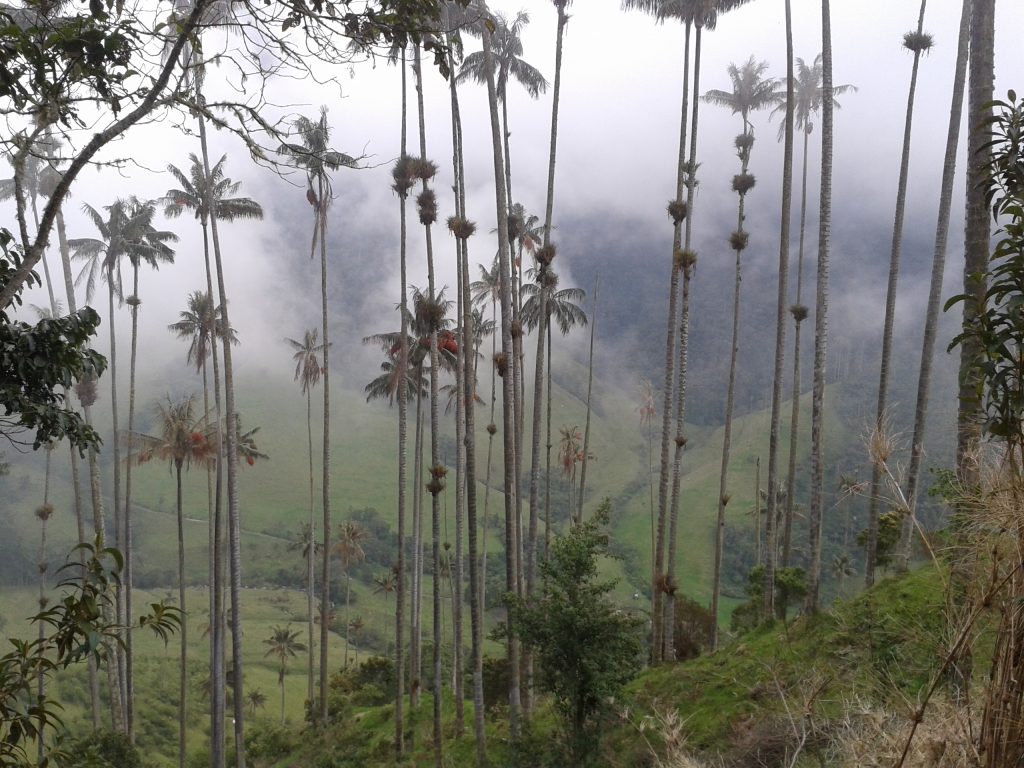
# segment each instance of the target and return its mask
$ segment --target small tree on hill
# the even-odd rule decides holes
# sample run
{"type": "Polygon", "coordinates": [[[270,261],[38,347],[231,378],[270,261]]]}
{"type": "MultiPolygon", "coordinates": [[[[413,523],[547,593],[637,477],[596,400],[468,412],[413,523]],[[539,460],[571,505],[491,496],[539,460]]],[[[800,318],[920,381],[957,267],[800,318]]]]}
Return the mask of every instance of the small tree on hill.
{"type": "Polygon", "coordinates": [[[610,502],[605,500],[592,519],[573,528],[569,533],[553,541],[548,559],[539,564],[541,581],[539,590],[529,599],[512,598],[510,605],[514,630],[521,641],[533,651],[539,674],[537,680],[541,689],[551,694],[565,729],[565,756],[567,763],[576,766],[596,765],[601,725],[608,713],[611,699],[639,670],[641,656],[640,619],[626,614],[610,601],[609,594],[616,585],[615,580],[598,580],[598,559],[607,554],[610,502]]]}

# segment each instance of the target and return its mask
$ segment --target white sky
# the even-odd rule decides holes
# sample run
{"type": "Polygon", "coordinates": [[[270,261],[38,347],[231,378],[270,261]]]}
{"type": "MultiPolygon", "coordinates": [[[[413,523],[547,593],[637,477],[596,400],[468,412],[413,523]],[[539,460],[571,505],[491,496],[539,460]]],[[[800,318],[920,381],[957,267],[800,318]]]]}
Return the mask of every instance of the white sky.
{"type": "MultiPolygon", "coordinates": [[[[565,44],[555,217],[591,215],[630,222],[629,227],[670,229],[663,208],[674,187],[680,106],[683,28],[677,24],[659,26],[650,18],[603,0],[576,0],[565,44]]],[[[856,84],[860,92],[843,97],[836,124],[835,229],[838,238],[862,225],[890,229],[911,56],[901,48],[902,34],[916,26],[918,0],[836,0],[832,3],[835,82],[856,84]]],[[[302,186],[290,186],[250,162],[239,140],[222,131],[212,135],[212,157],[229,153],[228,174],[265,205],[268,217],[264,223],[224,226],[232,320],[245,342],[239,356],[243,367],[287,369],[283,336],[297,337],[319,314],[317,272],[307,259],[309,216],[302,186]],[[287,270],[308,271],[308,290],[296,296],[281,276],[287,270]]],[[[338,89],[295,80],[277,84],[274,99],[312,117],[321,103],[327,103],[336,147],[353,154],[366,152],[377,169],[338,173],[331,226],[343,247],[336,275],[397,271],[397,218],[388,165],[398,152],[398,72],[382,63],[338,68],[338,89]],[[359,246],[347,247],[347,232],[359,246]]],[[[937,43],[921,66],[907,229],[933,228],[947,118],[960,3],[951,0],[931,0],[925,26],[937,43]]],[[[198,152],[198,142],[163,123],[135,129],[114,151],[137,159],[141,166],[87,175],[75,189],[72,207],[85,200],[99,207],[127,194],[156,198],[171,185],[166,163],[187,167],[187,152],[198,152]]],[[[770,62],[772,76],[784,74],[783,0],[755,0],[721,19],[717,31],[706,34],[700,91],[730,88],[725,66],[751,56],[770,62]]],[[[721,108],[704,105],[699,137],[702,185],[695,225],[698,248],[722,232],[711,224],[734,209],[734,195],[727,189],[736,164],[732,141],[740,120],[721,108]]],[[[167,344],[166,324],[175,321],[189,291],[202,285],[198,235],[188,219],[166,224],[182,236],[177,264],[143,276],[142,344],[167,344]]],[[[509,98],[515,199],[542,215],[547,165],[550,93],[534,102],[513,84],[509,98]]],[[[489,262],[493,247],[485,239],[495,220],[485,88],[471,83],[461,88],[470,197],[468,214],[479,223],[473,261],[489,262]]],[[[750,224],[778,228],[781,149],[765,114],[754,117],[758,138],[751,169],[761,182],[747,204],[750,224]]],[[[447,85],[425,64],[429,155],[443,167],[437,183],[442,219],[450,214],[451,154],[447,85]]],[[[1001,0],[997,12],[997,96],[1013,86],[1024,92],[1024,70],[1016,44],[1024,22],[1024,2],[1001,0]]],[[[358,306],[337,306],[339,324],[360,322],[345,333],[356,338],[391,326],[397,280],[379,281],[358,297],[358,306]]],[[[525,0],[517,5],[494,5],[511,16],[522,6],[533,19],[524,34],[525,57],[552,79],[556,11],[550,1],[525,0]]],[[[820,50],[820,2],[794,1],[796,54],[810,62],[820,50]]],[[[881,296],[847,296],[837,298],[836,317],[852,324],[865,318],[863,299],[880,304],[881,296]]],[[[442,282],[452,282],[449,234],[439,226],[436,231],[442,282]]],[[[411,283],[425,285],[419,232],[411,247],[411,283]]],[[[777,259],[777,238],[766,237],[753,259],[777,259]]],[[[76,211],[70,210],[69,235],[94,235],[76,211]]],[[[836,255],[857,254],[857,242],[836,241],[836,255]]],[[[563,285],[570,281],[581,265],[563,263],[563,285]]],[[[651,319],[650,333],[664,333],[661,317],[651,319]]],[[[951,238],[951,273],[956,271],[956,234],[951,238]]],[[[865,290],[881,283],[866,275],[865,290]]]]}

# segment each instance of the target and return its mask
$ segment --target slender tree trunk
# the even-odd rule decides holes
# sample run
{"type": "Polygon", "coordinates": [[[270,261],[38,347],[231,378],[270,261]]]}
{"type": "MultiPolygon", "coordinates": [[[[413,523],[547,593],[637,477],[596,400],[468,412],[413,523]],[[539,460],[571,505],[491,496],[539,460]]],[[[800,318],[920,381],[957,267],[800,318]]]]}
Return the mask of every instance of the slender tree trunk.
{"type": "MultiPolygon", "coordinates": [[[[732,338],[730,352],[730,363],[727,390],[717,518],[711,615],[713,619],[711,641],[711,646],[713,650],[718,648],[718,628],[719,602],[721,590],[721,572],[724,549],[726,507],[731,499],[728,493],[728,476],[735,395],[736,370],[739,342],[739,326],[740,312],[742,249],[734,246],[735,254],[735,270],[732,338]]],[[[745,193],[739,193],[737,233],[744,234],[744,221],[745,193]]],[[[743,155],[741,174],[747,174],[750,148],[743,155]]],[[[744,135],[752,136],[745,128],[744,135]]]]}
{"type": "Polygon", "coordinates": [[[178,595],[180,612],[180,654],[178,720],[178,760],[179,768],[184,768],[186,760],[186,734],[188,678],[187,657],[187,613],[185,589],[185,559],[182,481],[182,460],[175,460],[176,490],[178,581],[178,595]]]}
{"type": "MultiPolygon", "coordinates": [[[[70,259],[70,254],[62,208],[58,208],[56,215],[56,226],[64,280],[68,313],[77,312],[77,305],[70,259]]],[[[70,447],[76,520],[79,543],[86,543],[85,524],[79,482],[79,457],[77,449],[70,447]]],[[[90,448],[88,452],[87,467],[90,479],[91,499],[94,519],[102,519],[102,497],[100,491],[100,476],[96,452],[94,448],[90,448]]],[[[88,664],[88,682],[90,694],[90,707],[94,730],[99,730],[100,723],[99,683],[95,660],[90,657],[88,664]]],[[[91,408],[83,404],[84,421],[87,425],[92,426],[91,408]]],[[[52,159],[52,144],[47,142],[47,156],[52,159]]]]}
{"type": "MultiPolygon", "coordinates": [[[[38,605],[40,613],[46,609],[48,602],[46,595],[46,576],[48,565],[46,558],[46,538],[47,522],[52,512],[49,500],[49,495],[52,455],[55,443],[47,444],[46,452],[43,501],[39,516],[41,527],[39,556],[37,564],[39,579],[39,588],[38,605]]],[[[38,721],[37,748],[37,764],[42,766],[46,755],[45,735],[47,722],[44,717],[40,717],[38,721]]],[[[41,668],[36,676],[38,701],[42,702],[46,694],[46,676],[41,668]]],[[[39,622],[38,638],[41,646],[45,642],[46,622],[39,622]]],[[[51,308],[56,303],[51,301],[51,308]]]]}
{"type": "MultiPolygon", "coordinates": [[[[577,523],[581,525],[583,518],[583,507],[585,498],[586,472],[588,463],[591,428],[592,400],[594,369],[594,348],[596,335],[597,313],[600,283],[600,273],[595,277],[595,287],[590,322],[590,333],[588,363],[588,379],[583,447],[583,456],[581,467],[580,487],[576,515],[577,523]]],[[[548,323],[548,330],[550,335],[550,317],[548,323]]],[[[549,393],[549,415],[550,413],[550,391],[549,393]]]]}
{"type": "Polygon", "coordinates": [[[545,469],[544,476],[545,480],[544,501],[544,558],[547,559],[552,532],[550,513],[551,469],[552,433],[552,364],[550,323],[548,323],[547,366],[545,433],[545,469]]]}
{"type": "Polygon", "coordinates": [[[777,556],[776,529],[778,470],[779,433],[782,403],[783,374],[786,334],[786,306],[787,302],[792,192],[792,175],[795,101],[791,2],[785,1],[787,63],[787,84],[781,214],[780,235],[779,270],[776,312],[776,337],[770,422],[768,474],[767,479],[767,502],[765,532],[766,539],[765,550],[762,615],[767,619],[775,615],[775,573],[777,556]]]}
{"type": "MultiPolygon", "coordinates": [[[[510,592],[517,591],[516,554],[516,501],[518,494],[516,469],[515,406],[516,396],[513,377],[509,376],[513,353],[511,276],[508,262],[503,257],[499,261],[501,288],[501,353],[507,367],[502,379],[503,399],[503,424],[505,504],[506,520],[506,571],[507,587],[510,592]]],[[[485,25],[483,39],[491,129],[493,165],[494,172],[499,253],[508,253],[508,209],[506,191],[500,180],[504,177],[500,130],[499,126],[490,30],[485,25]]],[[[520,692],[519,643],[514,634],[514,627],[509,616],[507,644],[510,676],[509,699],[510,734],[514,739],[520,736],[520,692]]]]}
{"type": "MultiPolygon", "coordinates": [[[[970,298],[963,303],[963,329],[968,330],[975,322],[975,317],[984,303],[987,281],[985,277],[990,255],[991,220],[985,194],[986,169],[991,156],[991,149],[985,146],[991,139],[991,129],[983,122],[991,115],[994,83],[994,66],[993,53],[995,0],[974,0],[972,14],[969,69],[968,116],[968,149],[966,205],[965,258],[963,277],[964,294],[970,298]]],[[[959,480],[968,489],[978,484],[977,450],[980,442],[982,414],[975,390],[981,374],[977,363],[982,353],[975,338],[969,334],[961,345],[959,405],[958,413],[956,466],[959,480]]]]}
{"type": "Polygon", "coordinates": [[[806,317],[806,309],[802,303],[802,286],[806,220],[809,130],[805,127],[803,141],[803,159],[801,197],[800,229],[795,303],[790,309],[794,322],[794,354],[789,453],[787,475],[787,485],[783,525],[783,536],[781,561],[782,567],[789,567],[791,563],[791,548],[796,488],[796,464],[799,439],[799,425],[801,382],[801,337],[802,323],[806,317]]]}
{"type": "Polygon", "coordinates": [[[345,649],[343,659],[343,668],[347,669],[348,665],[348,654],[350,641],[349,637],[350,609],[351,575],[346,567],[344,575],[346,579],[345,610],[345,616],[344,620],[345,626],[345,649]]]}
{"type": "Polygon", "coordinates": [[[664,591],[662,644],[660,651],[662,661],[675,661],[674,627],[676,584],[676,562],[682,454],[686,443],[685,430],[685,406],[688,359],[688,337],[690,306],[690,289],[693,272],[693,262],[684,255],[682,269],[683,273],[678,355],[678,385],[676,391],[676,424],[675,449],[669,515],[666,559],[667,565],[663,587],[664,591]]]}
{"type": "Polygon", "coordinates": [[[413,517],[412,612],[410,647],[410,706],[414,715],[418,707],[421,684],[422,654],[421,639],[422,587],[423,565],[422,530],[422,433],[423,429],[422,410],[422,393],[421,389],[422,367],[418,366],[416,372],[417,397],[416,402],[416,423],[414,440],[413,517]]]}
{"type": "Polygon", "coordinates": [[[833,86],[830,5],[830,0],[822,0],[823,82],[822,111],[822,167],[816,297],[815,329],[814,382],[812,397],[812,467],[811,500],[809,515],[809,560],[806,608],[809,613],[815,613],[819,607],[824,490],[824,404],[826,369],[828,290],[831,224],[832,162],[833,144],[833,86]]]}
{"type": "Polygon", "coordinates": [[[324,548],[322,554],[321,590],[320,673],[320,721],[326,725],[329,719],[328,700],[329,642],[330,583],[331,523],[330,474],[330,387],[328,297],[329,289],[327,269],[327,253],[326,238],[327,232],[326,209],[329,192],[321,175],[318,179],[318,196],[317,221],[320,230],[321,296],[323,351],[323,450],[322,454],[323,466],[322,491],[324,548]]]}
{"type": "MultiPolygon", "coordinates": [[[[475,394],[475,380],[470,374],[469,356],[474,348],[464,344],[466,332],[466,306],[471,300],[464,288],[465,280],[462,254],[468,245],[466,239],[456,236],[457,313],[457,336],[459,342],[456,366],[456,476],[455,562],[452,583],[453,643],[453,691],[456,713],[455,724],[456,738],[461,737],[465,731],[463,639],[463,593],[464,575],[463,550],[464,524],[469,486],[472,481],[467,475],[468,459],[467,451],[472,442],[467,431],[466,413],[475,394]]],[[[455,183],[455,216],[466,220],[464,194],[464,170],[462,144],[462,130],[457,87],[454,78],[449,78],[452,117],[453,163],[455,183]]],[[[448,65],[454,70],[454,59],[451,53],[450,35],[445,35],[449,43],[448,65]]]]}
{"type": "MultiPolygon", "coordinates": [[[[674,215],[673,243],[665,356],[658,503],[658,511],[654,547],[651,614],[652,618],[652,662],[656,663],[662,660],[663,635],[663,579],[665,571],[665,544],[666,524],[669,512],[670,445],[673,408],[673,396],[676,390],[676,335],[679,312],[678,295],[682,263],[682,218],[674,215]]],[[[675,201],[676,206],[683,205],[684,184],[687,177],[686,162],[687,122],[689,118],[690,40],[691,25],[687,23],[685,32],[683,90],[675,201]]]]}
{"type": "MultiPolygon", "coordinates": [[[[875,431],[882,434],[886,429],[887,398],[891,364],[892,343],[897,289],[908,181],[914,105],[922,49],[915,49],[906,112],[901,161],[898,183],[883,327],[879,381],[875,425],[875,431]]],[[[873,461],[869,501],[868,532],[865,579],[866,586],[870,587],[874,582],[877,553],[878,522],[882,475],[882,466],[873,461]]],[[[916,33],[922,35],[927,0],[922,0],[916,33]]]]}
{"type": "MultiPolygon", "coordinates": [[[[240,515],[238,491],[238,440],[237,413],[234,394],[233,366],[231,344],[225,343],[223,347],[224,391],[226,414],[226,434],[222,444],[226,446],[228,517],[227,522],[231,608],[233,701],[233,721],[237,768],[245,768],[244,711],[244,684],[242,650],[240,515]]],[[[209,220],[220,301],[220,321],[224,328],[231,328],[216,214],[211,210],[209,220]]],[[[210,171],[207,144],[202,140],[204,173],[209,179],[210,171]]],[[[202,136],[205,136],[205,126],[201,123],[202,136]]],[[[325,350],[325,369],[327,363],[325,350]]],[[[327,385],[325,373],[325,391],[327,385]]]]}
{"type": "MultiPolygon", "coordinates": [[[[691,245],[696,182],[699,97],[693,100],[686,182],[687,195],[685,231],[682,250],[679,254],[683,276],[683,299],[680,312],[679,349],[677,356],[676,417],[677,425],[672,476],[672,490],[669,505],[669,535],[667,545],[667,573],[663,586],[666,596],[663,602],[661,658],[674,661],[674,648],[668,641],[671,630],[666,627],[674,623],[675,593],[677,586],[674,581],[677,531],[680,500],[681,466],[683,451],[686,441],[685,434],[685,413],[687,381],[690,288],[696,256],[691,250],[691,245]]],[[[693,92],[697,96],[700,89],[702,26],[698,25],[696,29],[694,57],[693,92]]]]}
{"type": "MultiPolygon", "coordinates": [[[[120,489],[121,485],[119,435],[117,396],[116,342],[114,314],[114,297],[115,289],[113,268],[107,273],[108,289],[108,315],[110,343],[110,351],[109,366],[111,382],[111,402],[113,434],[114,513],[115,523],[115,546],[121,546],[120,502],[121,498],[120,489]]],[[[114,649],[111,662],[107,666],[107,670],[113,730],[117,733],[125,733],[125,719],[118,651],[114,649]]],[[[121,592],[115,589],[117,595],[115,609],[119,618],[121,611],[121,592]]]]}
{"type": "MultiPolygon", "coordinates": [[[[441,556],[441,505],[440,494],[443,487],[443,476],[440,451],[438,396],[439,389],[438,382],[440,362],[438,347],[438,323],[432,320],[430,327],[430,417],[431,493],[433,641],[433,733],[434,761],[436,768],[442,768],[443,759],[442,704],[443,692],[442,653],[441,556]]],[[[414,49],[419,128],[420,154],[421,160],[426,161],[425,117],[421,55],[418,45],[414,49]]],[[[430,223],[425,223],[425,232],[428,278],[428,290],[429,300],[436,305],[437,298],[434,267],[431,227],[430,223]]],[[[429,190],[425,179],[421,185],[424,192],[429,190]]]]}
{"type": "Polygon", "coordinates": [[[755,563],[759,568],[762,564],[762,546],[760,497],[761,489],[761,472],[760,455],[756,460],[754,499],[755,506],[753,511],[755,523],[755,563]]]}
{"type": "MultiPolygon", "coordinates": [[[[123,515],[124,560],[123,579],[123,599],[125,628],[131,629],[133,622],[132,589],[132,566],[133,562],[132,543],[133,532],[131,502],[132,456],[131,443],[125,461],[125,503],[123,515]]],[[[130,301],[132,321],[129,388],[128,434],[134,434],[136,364],[137,358],[139,294],[139,265],[133,262],[133,293],[130,301]]],[[[125,691],[125,712],[127,732],[130,740],[134,741],[134,717],[133,640],[131,631],[125,631],[124,636],[125,647],[123,651],[124,663],[122,684],[125,691]]]]}
{"type": "Polygon", "coordinates": [[[307,405],[308,476],[309,497],[308,534],[306,558],[307,622],[308,638],[307,683],[307,699],[312,710],[316,702],[314,681],[315,653],[315,610],[314,605],[315,583],[316,539],[315,528],[315,499],[313,453],[312,418],[311,406],[312,392],[308,389],[306,393],[307,405]]]}
{"type": "MultiPolygon", "coordinates": [[[[400,233],[400,329],[398,403],[398,485],[399,489],[397,530],[398,538],[398,554],[396,572],[395,656],[396,684],[395,715],[395,742],[396,756],[400,761],[404,755],[404,710],[405,663],[404,644],[406,589],[406,535],[407,487],[408,375],[409,355],[408,342],[407,257],[407,194],[403,192],[399,195],[400,233]]],[[[405,47],[401,53],[401,83],[402,105],[400,152],[403,159],[407,154],[407,72],[405,47]]]]}

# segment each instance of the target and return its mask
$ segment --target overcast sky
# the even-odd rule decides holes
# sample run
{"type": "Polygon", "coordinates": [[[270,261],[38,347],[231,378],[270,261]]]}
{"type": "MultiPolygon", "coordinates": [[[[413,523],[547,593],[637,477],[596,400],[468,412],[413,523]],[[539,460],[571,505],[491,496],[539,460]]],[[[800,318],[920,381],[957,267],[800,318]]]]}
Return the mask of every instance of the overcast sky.
{"type": "MultiPolygon", "coordinates": [[[[648,17],[603,0],[576,0],[565,39],[555,219],[592,216],[671,234],[664,207],[674,188],[682,77],[683,27],[657,24],[648,17]]],[[[336,322],[352,339],[391,327],[397,291],[397,205],[390,189],[389,164],[399,152],[399,72],[381,62],[336,67],[336,87],[288,80],[273,87],[274,120],[301,113],[313,117],[320,104],[327,104],[336,149],[366,156],[367,170],[338,172],[331,216],[332,269],[340,282],[359,285],[358,295],[338,297],[336,322]]],[[[858,259],[857,232],[867,225],[890,229],[911,59],[901,45],[903,33],[917,25],[918,0],[839,0],[832,4],[835,83],[856,84],[859,92],[843,96],[835,132],[835,258],[858,259]]],[[[311,216],[301,176],[286,182],[250,162],[244,146],[225,131],[211,134],[213,158],[229,154],[228,173],[267,208],[266,222],[223,226],[232,319],[244,342],[239,363],[253,371],[278,368],[290,376],[283,336],[297,337],[319,317],[318,269],[307,258],[311,216]]],[[[935,46],[920,68],[907,232],[932,230],[948,112],[960,4],[951,0],[931,0],[924,28],[935,36],[935,46]]],[[[156,198],[173,184],[165,165],[188,166],[187,152],[198,152],[198,140],[173,128],[169,121],[136,129],[108,155],[131,156],[139,165],[84,175],[73,191],[68,224],[71,237],[95,234],[75,209],[83,201],[99,207],[127,194],[156,198]]],[[[730,88],[726,65],[753,57],[769,62],[771,76],[784,75],[783,0],[755,0],[721,19],[716,31],[705,35],[700,91],[730,88]]],[[[727,110],[703,104],[699,140],[701,190],[694,224],[697,249],[719,242],[736,200],[728,188],[736,163],[732,142],[741,122],[727,110]]],[[[141,325],[144,349],[168,344],[167,324],[176,320],[188,292],[203,285],[197,227],[188,219],[166,224],[181,235],[177,264],[143,276],[141,325]]],[[[542,215],[546,177],[551,93],[534,102],[513,84],[509,97],[514,197],[531,211],[542,215]]],[[[461,87],[469,193],[468,213],[482,233],[472,243],[474,261],[489,262],[495,246],[487,240],[495,215],[485,88],[471,83],[461,87]]],[[[763,114],[753,117],[758,139],[750,167],[760,183],[748,201],[748,226],[768,233],[749,254],[753,269],[769,273],[777,258],[781,148],[775,141],[776,127],[763,114]]],[[[426,65],[428,153],[442,167],[437,183],[442,219],[451,213],[450,116],[446,82],[426,65]]],[[[1024,2],[1001,0],[997,13],[997,96],[1024,83],[1017,38],[1024,25],[1024,2]]],[[[525,58],[552,79],[556,14],[550,1],[525,0],[517,5],[493,5],[510,16],[523,7],[532,17],[524,34],[525,58]]],[[[820,50],[820,2],[794,0],[795,51],[809,63],[820,50]]],[[[836,316],[842,324],[879,319],[862,302],[881,303],[881,276],[863,275],[864,296],[838,296],[836,316]]],[[[453,283],[450,237],[440,226],[435,234],[442,283],[453,283]]],[[[425,286],[420,232],[410,245],[411,282],[425,286]]],[[[590,281],[579,255],[560,264],[564,283],[590,281]]],[[[904,306],[919,308],[924,299],[911,281],[904,306]]],[[[949,274],[955,276],[960,234],[953,233],[949,274]]],[[[930,258],[930,244],[906,257],[919,266],[930,258]]],[[[650,333],[664,334],[661,317],[651,319],[650,333]]],[[[812,140],[812,164],[819,154],[812,140]]],[[[40,293],[28,299],[43,304],[40,293]]]]}

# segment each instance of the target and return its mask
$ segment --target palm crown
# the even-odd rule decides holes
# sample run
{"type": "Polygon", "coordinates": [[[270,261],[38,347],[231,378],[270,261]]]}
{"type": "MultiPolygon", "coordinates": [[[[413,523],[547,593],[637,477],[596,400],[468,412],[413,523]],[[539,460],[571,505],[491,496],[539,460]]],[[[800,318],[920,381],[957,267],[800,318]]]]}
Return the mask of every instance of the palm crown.
{"type": "Polygon", "coordinates": [[[190,163],[188,176],[174,165],[168,165],[168,170],[181,186],[167,190],[163,200],[165,216],[177,218],[185,211],[191,211],[204,225],[208,222],[211,211],[219,221],[233,221],[237,219],[263,219],[263,209],[258,203],[248,197],[233,197],[238,191],[240,184],[225,176],[226,154],[211,168],[209,179],[205,174],[203,164],[193,152],[189,154],[190,163]]]}
{"type": "Polygon", "coordinates": [[[135,267],[144,261],[155,268],[161,263],[173,262],[174,252],[166,243],[178,240],[173,232],[157,230],[152,224],[155,213],[155,204],[151,201],[141,201],[133,196],[126,199],[119,199],[104,208],[107,212],[106,220],[92,205],[85,204],[82,209],[93,222],[100,234],[100,238],[77,238],[68,241],[75,257],[87,261],[77,280],[86,279],[87,301],[92,299],[98,274],[102,271],[117,296],[121,297],[121,259],[127,257],[135,267]]]}
{"type": "Polygon", "coordinates": [[[223,321],[223,314],[220,307],[216,307],[210,295],[203,291],[194,291],[189,295],[187,309],[180,312],[180,320],[167,326],[180,338],[191,341],[187,357],[188,362],[194,364],[197,371],[201,370],[209,354],[214,335],[223,342],[229,342],[237,346],[238,340],[234,329],[225,327],[223,321]]]}
{"type": "Polygon", "coordinates": [[[741,114],[745,133],[750,131],[749,116],[751,112],[780,104],[785,98],[784,91],[780,92],[776,87],[777,82],[775,78],[765,78],[764,74],[768,68],[768,63],[764,61],[758,62],[752,56],[740,66],[730,63],[727,70],[732,83],[732,92],[715,89],[707,91],[704,96],[704,100],[712,104],[728,107],[735,114],[741,114]]]}
{"type": "MultiPolygon", "coordinates": [[[[523,86],[532,99],[547,91],[548,83],[540,71],[522,59],[523,47],[520,35],[522,30],[530,20],[529,14],[520,10],[510,25],[504,14],[498,13],[494,15],[494,31],[492,35],[492,51],[496,69],[496,97],[503,102],[506,97],[509,78],[523,86]]],[[[483,51],[479,51],[466,55],[456,79],[459,83],[471,78],[478,83],[487,83],[487,70],[483,51]]],[[[472,32],[474,27],[467,28],[472,32]]]]}
{"type": "MultiPolygon", "coordinates": [[[[822,56],[820,52],[809,67],[802,58],[795,58],[794,89],[795,93],[794,124],[798,130],[810,131],[812,125],[810,121],[813,115],[820,111],[824,97],[822,56]]],[[[778,104],[772,112],[772,116],[778,113],[784,115],[785,111],[786,84],[785,79],[779,79],[778,104]]],[[[841,105],[835,97],[848,92],[856,92],[856,86],[846,84],[833,86],[833,106],[838,109],[841,105]]],[[[780,140],[784,132],[784,123],[779,130],[780,140]]]]}

